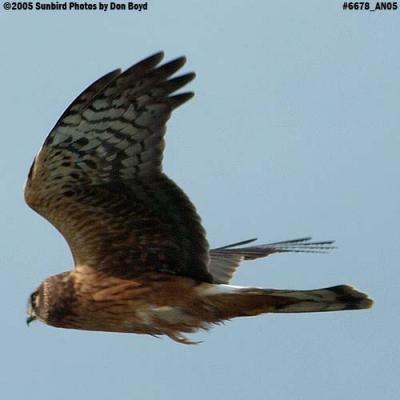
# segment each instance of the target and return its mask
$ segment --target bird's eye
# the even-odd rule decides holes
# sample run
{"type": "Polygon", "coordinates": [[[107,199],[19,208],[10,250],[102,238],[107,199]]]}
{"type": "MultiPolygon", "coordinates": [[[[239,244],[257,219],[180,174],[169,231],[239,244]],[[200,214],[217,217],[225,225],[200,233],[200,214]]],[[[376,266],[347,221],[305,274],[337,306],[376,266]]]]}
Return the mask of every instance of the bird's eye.
{"type": "Polygon", "coordinates": [[[36,305],[36,301],[38,294],[39,293],[35,292],[31,294],[30,299],[30,305],[33,307],[37,306],[36,305]]]}

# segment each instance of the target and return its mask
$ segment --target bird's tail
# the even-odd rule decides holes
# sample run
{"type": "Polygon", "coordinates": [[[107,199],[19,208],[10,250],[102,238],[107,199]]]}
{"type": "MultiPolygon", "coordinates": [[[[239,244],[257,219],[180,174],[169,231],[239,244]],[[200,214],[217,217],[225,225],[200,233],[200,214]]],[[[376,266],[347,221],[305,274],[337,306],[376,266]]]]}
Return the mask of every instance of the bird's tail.
{"type": "Polygon", "coordinates": [[[270,289],[238,287],[229,285],[211,285],[205,294],[208,302],[216,309],[221,320],[242,316],[252,316],[264,313],[291,313],[314,312],[332,311],[366,309],[372,307],[373,301],[365,294],[348,285],[340,285],[327,288],[312,290],[278,290],[270,289]]]}

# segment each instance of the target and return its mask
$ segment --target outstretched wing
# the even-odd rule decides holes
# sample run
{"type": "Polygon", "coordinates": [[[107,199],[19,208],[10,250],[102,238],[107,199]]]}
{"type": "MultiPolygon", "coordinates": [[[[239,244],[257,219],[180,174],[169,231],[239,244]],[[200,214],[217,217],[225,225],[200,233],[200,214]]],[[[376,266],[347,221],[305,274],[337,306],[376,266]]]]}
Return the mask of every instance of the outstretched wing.
{"type": "Polygon", "coordinates": [[[201,281],[213,281],[207,270],[208,256],[208,244],[199,218],[192,203],[179,187],[162,173],[162,160],[166,123],[172,111],[192,97],[193,93],[172,94],[194,78],[194,72],[171,78],[185,63],[184,56],[159,66],[164,53],[158,53],[138,63],[123,73],[117,70],[105,75],[89,87],[69,106],[50,133],[32,165],[25,190],[25,197],[28,204],[51,223],[63,234],[70,246],[76,265],[87,265],[114,276],[130,278],[151,271],[159,271],[188,276],[201,281]]]}
{"type": "Polygon", "coordinates": [[[247,247],[238,247],[252,242],[258,239],[252,239],[210,250],[210,263],[208,268],[213,278],[215,283],[225,284],[229,282],[239,266],[241,261],[246,260],[252,260],[268,256],[275,253],[290,252],[315,253],[324,253],[334,248],[333,241],[310,242],[311,237],[296,239],[285,241],[247,247]]]}

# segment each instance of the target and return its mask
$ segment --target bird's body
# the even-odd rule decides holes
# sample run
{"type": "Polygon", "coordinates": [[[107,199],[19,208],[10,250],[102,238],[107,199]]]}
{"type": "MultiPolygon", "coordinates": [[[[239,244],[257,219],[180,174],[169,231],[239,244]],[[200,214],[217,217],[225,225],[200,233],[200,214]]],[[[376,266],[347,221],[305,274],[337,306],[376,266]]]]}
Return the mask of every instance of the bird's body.
{"type": "Polygon", "coordinates": [[[102,331],[142,333],[168,336],[182,343],[191,342],[182,335],[240,316],[250,316],[268,312],[302,312],[368,308],[373,303],[367,296],[346,285],[310,291],[299,291],[236,287],[228,284],[240,261],[262,257],[279,252],[323,252],[332,248],[332,242],[310,242],[308,238],[256,246],[239,247],[253,240],[210,250],[198,215],[193,205],[181,189],[163,173],[161,165],[166,121],[174,109],[192,97],[191,93],[170,95],[195,77],[192,73],[170,78],[186,61],[182,57],[158,67],[163,55],[159,53],[140,62],[123,73],[115,71],[102,77],[82,93],[62,115],[33,162],[25,189],[25,197],[28,204],[49,221],[63,234],[71,248],[75,264],[73,271],[53,276],[45,280],[31,296],[29,320],[36,319],[57,327],[102,331]]]}
{"type": "Polygon", "coordinates": [[[78,266],[72,273],[68,272],[48,278],[41,288],[40,299],[47,299],[47,305],[40,307],[45,313],[36,315],[39,319],[48,324],[57,327],[98,331],[137,333],[154,335],[167,335],[178,342],[191,343],[183,334],[195,332],[199,329],[207,329],[213,325],[238,316],[251,316],[269,312],[297,312],[330,311],[358,308],[369,305],[369,301],[364,295],[345,285],[324,289],[305,291],[295,291],[240,287],[229,285],[204,283],[188,278],[165,273],[146,273],[135,279],[127,279],[111,277],[103,273],[96,272],[93,268],[78,266]]]}

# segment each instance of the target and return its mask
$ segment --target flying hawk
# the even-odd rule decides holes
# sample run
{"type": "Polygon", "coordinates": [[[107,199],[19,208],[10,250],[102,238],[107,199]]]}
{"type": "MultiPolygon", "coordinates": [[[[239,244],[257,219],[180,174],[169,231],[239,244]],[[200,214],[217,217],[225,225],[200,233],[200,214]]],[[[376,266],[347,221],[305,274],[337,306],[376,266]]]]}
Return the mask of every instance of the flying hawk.
{"type": "Polygon", "coordinates": [[[172,111],[194,96],[191,92],[173,94],[194,78],[194,72],[172,77],[185,63],[184,56],[160,65],[164,54],[160,52],[140,62],[123,72],[116,70],[100,78],[79,95],[62,115],[48,136],[31,166],[25,189],[25,198],[28,205],[54,225],[66,239],[71,249],[75,265],[72,270],[47,278],[30,297],[27,322],[37,319],[55,327],[89,330],[166,335],[181,343],[192,343],[185,335],[232,318],[272,312],[278,313],[331,311],[370,308],[373,302],[366,295],[346,285],[314,290],[281,290],[233,286],[228,284],[240,262],[283,252],[324,252],[332,248],[332,241],[312,242],[309,238],[243,247],[255,239],[210,250],[200,219],[188,196],[161,171],[166,123],[172,111]]]}

